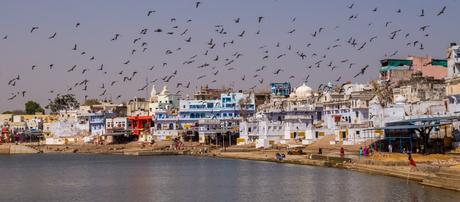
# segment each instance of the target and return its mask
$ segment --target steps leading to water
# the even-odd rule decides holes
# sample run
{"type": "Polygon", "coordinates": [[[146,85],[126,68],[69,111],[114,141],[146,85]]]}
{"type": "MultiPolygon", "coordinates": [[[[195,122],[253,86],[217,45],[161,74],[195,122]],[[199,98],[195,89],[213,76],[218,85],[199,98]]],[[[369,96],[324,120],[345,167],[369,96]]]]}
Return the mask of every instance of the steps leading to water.
{"type": "Polygon", "coordinates": [[[435,176],[426,178],[427,179],[423,180],[422,184],[437,187],[443,188],[460,191],[460,173],[458,170],[454,170],[447,168],[442,168],[440,171],[435,174],[435,176]]]}
{"type": "Polygon", "coordinates": [[[39,151],[30,147],[22,145],[8,144],[4,144],[6,145],[0,145],[0,154],[32,154],[39,153],[39,151]]]}
{"type": "Polygon", "coordinates": [[[153,156],[170,155],[176,155],[180,154],[176,151],[144,151],[140,150],[142,151],[125,151],[124,150],[123,155],[134,156],[153,156]]]}

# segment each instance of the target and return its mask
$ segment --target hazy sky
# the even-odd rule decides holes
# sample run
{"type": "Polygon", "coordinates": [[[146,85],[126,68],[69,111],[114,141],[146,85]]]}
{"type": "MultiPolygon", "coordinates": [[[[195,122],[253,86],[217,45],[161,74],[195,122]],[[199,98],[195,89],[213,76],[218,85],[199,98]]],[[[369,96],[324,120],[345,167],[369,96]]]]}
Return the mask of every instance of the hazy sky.
{"type": "Polygon", "coordinates": [[[156,80],[157,92],[165,84],[161,79],[178,71],[168,84],[173,94],[179,90],[182,95],[191,94],[197,86],[208,84],[212,87],[232,86],[236,89],[247,89],[257,85],[255,89],[268,91],[270,82],[290,81],[294,87],[300,85],[309,74],[308,85],[316,88],[320,83],[333,82],[341,76],[340,82],[351,81],[361,83],[378,77],[379,61],[397,50],[396,58],[404,58],[410,55],[431,55],[436,58],[445,58],[449,42],[459,42],[458,12],[460,8],[459,1],[410,0],[406,1],[394,0],[381,1],[377,0],[354,1],[332,0],[328,1],[282,0],[203,0],[199,7],[195,9],[195,0],[131,1],[112,0],[108,1],[20,0],[2,0],[0,4],[0,72],[0,110],[21,109],[27,100],[35,100],[44,105],[58,93],[62,94],[69,93],[76,94],[82,101],[85,94],[92,98],[111,98],[116,102],[127,101],[135,96],[144,97],[146,92],[137,90],[145,85],[147,79],[151,82],[156,80]],[[366,74],[353,80],[353,76],[366,64],[370,65],[366,74]],[[74,88],[74,84],[88,79],[87,91],[83,91],[83,84],[74,88]],[[8,85],[8,81],[20,74],[20,79],[15,86],[8,85]],[[123,82],[123,77],[132,75],[133,70],[139,72],[132,80],[123,82]],[[13,95],[26,90],[25,98],[20,94],[12,101],[7,100],[13,95]],[[223,25],[225,34],[217,33],[215,25],[223,25]],[[356,48],[347,43],[351,36],[356,40],[356,48]],[[178,81],[185,85],[190,81],[190,88],[176,87],[178,81]],[[436,16],[443,6],[448,7],[442,16],[436,16]],[[321,27],[325,29],[315,37],[311,35],[321,27]],[[389,33],[400,29],[392,41],[389,33]],[[195,55],[193,64],[183,64],[195,55]],[[115,42],[110,40],[117,33],[121,35],[115,42]],[[38,26],[39,30],[29,33],[32,26],[38,26]],[[429,25],[424,32],[418,29],[423,25],[429,25]],[[67,72],[73,65],[77,65],[74,72],[67,72]],[[215,47],[211,49],[209,43],[212,37],[215,47]],[[147,43],[145,53],[141,46],[143,42],[147,43]],[[149,29],[145,35],[139,33],[145,28],[149,29]],[[272,74],[278,69],[284,69],[277,75],[272,74]],[[321,59],[320,69],[314,64],[321,59]],[[157,11],[147,17],[148,10],[157,11]],[[258,23],[258,16],[264,16],[262,22],[258,23]],[[361,51],[357,50],[365,41],[365,46],[361,51]],[[104,96],[98,96],[104,92],[103,83],[107,91],[104,96]],[[303,61],[300,56],[301,52],[307,56],[303,61]],[[419,42],[415,47],[406,43],[419,42]],[[56,32],[54,40],[47,38],[56,32]],[[96,70],[103,64],[104,71],[96,70]],[[71,49],[77,43],[77,52],[71,49]],[[264,71],[255,71],[265,65],[264,71]],[[134,44],[133,39],[142,38],[134,44]],[[231,59],[235,62],[225,66],[231,59]],[[203,63],[209,65],[198,69],[203,63]],[[239,24],[233,21],[240,17],[239,24]],[[153,31],[162,28],[162,33],[153,31]],[[245,30],[243,37],[237,36],[245,30]],[[48,69],[50,64],[54,65],[52,70],[48,69]],[[82,25],[75,28],[77,21],[82,25]],[[358,16],[349,20],[350,15],[358,16]],[[405,39],[406,32],[411,34],[405,39]],[[165,32],[174,32],[171,36],[165,32]],[[420,42],[425,49],[420,49],[420,42]],[[133,56],[132,49],[137,49],[133,56]],[[168,49],[172,54],[165,54],[168,49]],[[424,16],[420,16],[423,8],[424,16]],[[368,41],[375,36],[373,42],[368,41]],[[353,8],[347,8],[353,3],[353,8]],[[191,36],[191,42],[186,41],[191,36]],[[35,64],[35,70],[30,69],[35,64]],[[187,29],[186,34],[180,36],[187,29]],[[129,64],[124,64],[129,59],[129,64]]]}

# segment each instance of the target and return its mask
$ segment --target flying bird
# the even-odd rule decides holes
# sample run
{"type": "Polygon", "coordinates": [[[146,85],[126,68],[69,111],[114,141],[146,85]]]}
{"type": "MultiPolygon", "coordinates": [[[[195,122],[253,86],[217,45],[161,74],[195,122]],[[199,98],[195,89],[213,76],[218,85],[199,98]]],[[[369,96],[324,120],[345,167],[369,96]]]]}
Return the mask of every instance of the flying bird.
{"type": "Polygon", "coordinates": [[[156,12],[157,11],[151,10],[150,10],[147,12],[147,16],[150,16],[152,14],[156,12]]]}
{"type": "Polygon", "coordinates": [[[40,28],[37,26],[35,26],[31,28],[30,33],[34,32],[36,30],[40,28]]]}
{"type": "Polygon", "coordinates": [[[278,74],[283,70],[281,69],[277,69],[273,74],[277,75],[278,74]]]}
{"type": "Polygon", "coordinates": [[[56,37],[57,33],[55,31],[54,34],[53,34],[48,38],[50,39],[54,39],[56,37]]]}
{"type": "Polygon", "coordinates": [[[264,17],[263,16],[259,16],[258,19],[258,23],[262,23],[261,22],[264,17]]]}
{"type": "Polygon", "coordinates": [[[437,15],[438,16],[439,16],[445,13],[446,7],[445,5],[437,15]]]}

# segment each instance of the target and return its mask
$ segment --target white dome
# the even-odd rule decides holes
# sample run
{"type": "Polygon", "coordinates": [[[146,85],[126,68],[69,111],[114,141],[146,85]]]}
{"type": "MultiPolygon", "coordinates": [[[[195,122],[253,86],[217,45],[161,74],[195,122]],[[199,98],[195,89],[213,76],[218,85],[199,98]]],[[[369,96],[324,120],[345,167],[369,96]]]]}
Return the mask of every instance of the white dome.
{"type": "Polygon", "coordinates": [[[401,95],[397,95],[394,102],[397,104],[404,104],[405,103],[407,99],[403,96],[401,95]]]}
{"type": "Polygon", "coordinates": [[[304,83],[302,86],[298,87],[295,91],[296,96],[299,98],[307,98],[312,96],[312,89],[309,87],[304,83]]]}

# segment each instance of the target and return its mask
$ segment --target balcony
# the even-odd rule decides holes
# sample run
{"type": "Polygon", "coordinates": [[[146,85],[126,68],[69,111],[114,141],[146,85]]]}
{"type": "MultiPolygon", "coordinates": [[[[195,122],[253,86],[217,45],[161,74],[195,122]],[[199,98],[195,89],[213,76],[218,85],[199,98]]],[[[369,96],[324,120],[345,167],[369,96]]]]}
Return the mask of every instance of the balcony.
{"type": "Polygon", "coordinates": [[[88,122],[91,124],[105,124],[105,120],[103,119],[93,119],[88,122]]]}
{"type": "Polygon", "coordinates": [[[297,120],[301,119],[299,120],[311,119],[311,116],[307,115],[285,115],[285,118],[283,119],[288,120],[297,120]]]}

